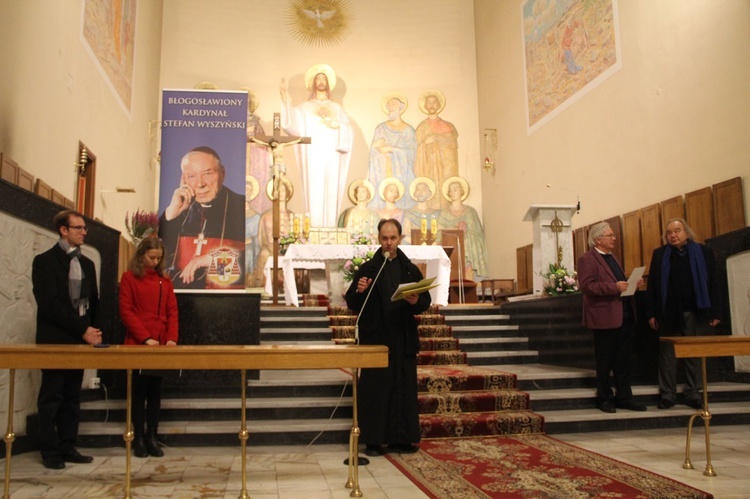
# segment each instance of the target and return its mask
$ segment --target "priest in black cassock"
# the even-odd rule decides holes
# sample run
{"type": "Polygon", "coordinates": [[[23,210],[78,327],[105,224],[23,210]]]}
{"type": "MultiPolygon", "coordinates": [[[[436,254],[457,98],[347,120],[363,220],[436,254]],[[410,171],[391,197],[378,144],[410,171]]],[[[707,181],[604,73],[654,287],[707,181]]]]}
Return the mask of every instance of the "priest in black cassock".
{"type": "Polygon", "coordinates": [[[181,165],[182,173],[180,186],[176,189],[170,202],[159,220],[159,233],[164,242],[166,250],[165,261],[167,269],[176,289],[231,289],[244,287],[244,253],[245,237],[244,214],[244,197],[224,187],[225,169],[217,152],[209,147],[202,146],[193,149],[182,158],[181,165]]]}
{"type": "Polygon", "coordinates": [[[396,219],[380,220],[378,233],[381,249],[357,271],[346,294],[346,301],[349,308],[359,313],[359,343],[365,345],[386,345],[389,349],[389,363],[387,368],[362,368],[359,383],[358,412],[361,432],[360,441],[366,444],[365,455],[378,456],[388,452],[417,453],[420,439],[419,416],[417,394],[417,354],[419,350],[419,341],[415,316],[425,311],[431,303],[430,293],[408,294],[402,300],[390,301],[399,284],[417,282],[423,278],[421,272],[398,247],[403,236],[401,224],[396,219]]]}

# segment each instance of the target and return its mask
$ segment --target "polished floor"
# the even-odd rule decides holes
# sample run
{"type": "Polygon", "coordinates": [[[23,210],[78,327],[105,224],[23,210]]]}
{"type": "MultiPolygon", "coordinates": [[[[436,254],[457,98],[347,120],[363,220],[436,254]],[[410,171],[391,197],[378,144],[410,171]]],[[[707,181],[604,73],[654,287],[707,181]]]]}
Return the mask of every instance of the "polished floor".
{"type": "MultiPolygon", "coordinates": [[[[697,421],[693,439],[691,457],[695,470],[683,469],[686,433],[684,428],[678,428],[553,435],[559,439],[679,481],[713,494],[717,498],[750,498],[750,425],[716,426],[711,428],[711,455],[716,477],[703,476],[706,459],[703,425],[697,421]]],[[[248,447],[246,491],[252,499],[291,498],[319,499],[349,497],[351,490],[345,488],[349,468],[342,463],[348,452],[345,445],[305,445],[290,447],[248,447]]],[[[240,446],[232,447],[193,447],[165,448],[164,458],[132,458],[132,475],[131,490],[133,498],[238,498],[242,487],[240,446]]],[[[92,464],[69,464],[62,472],[43,468],[38,452],[13,456],[10,489],[12,498],[81,498],[124,497],[125,456],[122,448],[80,449],[96,457],[92,464]]],[[[427,497],[385,458],[379,457],[359,469],[360,488],[365,498],[413,499],[427,497]]],[[[515,371],[521,379],[586,376],[591,374],[581,370],[538,365],[491,366],[504,371],[515,371]]],[[[311,378],[311,373],[295,371],[263,371],[259,383],[270,383],[281,378],[303,383],[311,378]]],[[[338,370],[316,371],[316,377],[325,376],[332,380],[345,380],[348,375],[338,370]]],[[[580,409],[578,416],[592,419],[612,417],[595,409],[580,409]]],[[[644,413],[618,410],[618,418],[642,418],[644,413]]],[[[672,410],[691,414],[691,409],[677,407],[672,410]]],[[[638,387],[647,393],[656,387],[638,387]]],[[[5,460],[0,460],[0,469],[5,469],[5,460]]],[[[549,412],[545,417],[561,417],[549,412]]]]}
{"type": "MultiPolygon", "coordinates": [[[[662,429],[619,432],[614,434],[597,433],[561,435],[556,438],[654,472],[711,493],[717,498],[750,498],[750,426],[716,426],[711,431],[712,461],[717,477],[704,476],[705,452],[702,430],[696,433],[692,449],[693,470],[683,470],[685,434],[683,429],[662,429]]],[[[131,491],[133,498],[238,498],[242,486],[239,447],[192,447],[188,448],[165,448],[164,458],[133,458],[131,491]]],[[[317,499],[349,497],[351,490],[345,487],[349,468],[342,463],[348,452],[344,445],[315,446],[249,448],[247,463],[247,492],[252,499],[293,498],[317,499]]],[[[82,498],[123,497],[125,460],[122,448],[82,449],[96,457],[92,464],[69,464],[62,472],[43,469],[38,453],[27,453],[13,457],[10,489],[12,498],[82,498]]],[[[365,498],[415,499],[427,497],[383,457],[372,458],[370,465],[360,467],[359,478],[360,488],[365,498]]]]}

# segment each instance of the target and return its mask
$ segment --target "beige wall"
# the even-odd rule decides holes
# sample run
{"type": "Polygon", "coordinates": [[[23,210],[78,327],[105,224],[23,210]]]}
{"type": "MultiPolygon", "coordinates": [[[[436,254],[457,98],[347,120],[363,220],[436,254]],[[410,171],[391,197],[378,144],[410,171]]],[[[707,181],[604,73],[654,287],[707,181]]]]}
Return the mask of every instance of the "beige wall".
{"type": "Polygon", "coordinates": [[[750,199],[750,147],[747,133],[750,129],[750,2],[733,0],[619,0],[619,19],[623,69],[529,136],[526,130],[521,14],[521,1],[475,0],[478,65],[479,128],[498,128],[499,143],[496,175],[484,177],[485,212],[498,214],[485,219],[492,276],[515,276],[515,248],[532,242],[531,224],[520,220],[531,203],[575,203],[575,193],[545,188],[547,182],[580,192],[582,211],[572,219],[575,228],[741,175],[743,180],[746,218],[750,199]]]}
{"type": "Polygon", "coordinates": [[[70,199],[75,199],[75,175],[73,164],[77,157],[78,141],[84,142],[97,156],[97,190],[133,186],[137,194],[121,194],[103,193],[95,198],[95,215],[110,226],[123,230],[125,211],[138,209],[155,209],[154,183],[157,169],[150,166],[153,144],[149,139],[149,121],[158,119],[158,81],[161,28],[161,0],[137,2],[135,59],[132,119],[124,113],[81,42],[83,0],[0,1],[0,66],[4,74],[0,80],[0,149],[31,174],[42,179],[70,199]]]}
{"type": "MultiPolygon", "coordinates": [[[[381,97],[389,91],[402,91],[410,101],[403,118],[414,127],[426,117],[418,108],[418,98],[426,90],[434,88],[445,93],[447,105],[440,117],[453,123],[459,131],[459,172],[475,187],[467,201],[481,212],[476,70],[473,8],[470,1],[442,0],[353,0],[351,4],[355,20],[351,34],[342,44],[326,48],[303,46],[291,38],[285,19],[283,3],[264,0],[222,0],[210,3],[200,0],[165,0],[164,5],[161,88],[191,88],[199,81],[209,80],[223,89],[252,88],[260,98],[259,114],[266,132],[270,134],[272,114],[280,111],[279,82],[286,77],[294,105],[308,99],[303,80],[305,71],[314,63],[327,63],[337,72],[338,84],[332,98],[343,105],[354,126],[354,145],[348,181],[367,176],[370,146],[376,126],[387,119],[380,106],[381,97]]],[[[293,152],[284,153],[290,177],[296,186],[300,185],[293,152]]],[[[289,204],[292,211],[302,211],[302,196],[296,195],[289,204]]]]}

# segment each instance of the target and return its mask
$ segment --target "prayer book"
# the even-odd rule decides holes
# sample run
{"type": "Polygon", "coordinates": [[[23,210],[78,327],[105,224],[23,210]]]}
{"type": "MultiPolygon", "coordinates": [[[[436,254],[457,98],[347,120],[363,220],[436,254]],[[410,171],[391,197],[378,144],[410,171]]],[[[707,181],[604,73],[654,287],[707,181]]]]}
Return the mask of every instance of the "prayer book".
{"type": "Polygon", "coordinates": [[[391,301],[396,301],[402,299],[407,295],[416,293],[419,294],[429,290],[438,286],[438,284],[432,284],[436,277],[429,278],[424,278],[420,282],[400,284],[392,296],[391,301]]]}

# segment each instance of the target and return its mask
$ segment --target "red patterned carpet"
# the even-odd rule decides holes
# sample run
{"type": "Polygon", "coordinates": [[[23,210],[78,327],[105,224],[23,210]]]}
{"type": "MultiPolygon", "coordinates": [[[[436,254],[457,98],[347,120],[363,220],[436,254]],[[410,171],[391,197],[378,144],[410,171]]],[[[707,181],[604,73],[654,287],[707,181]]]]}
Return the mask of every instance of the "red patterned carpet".
{"type": "Polygon", "coordinates": [[[496,436],[424,440],[420,444],[420,452],[413,454],[388,454],[387,458],[427,494],[435,499],[514,498],[662,498],[712,498],[712,495],[673,480],[568,444],[544,435],[535,434],[518,436],[496,436]]]}

